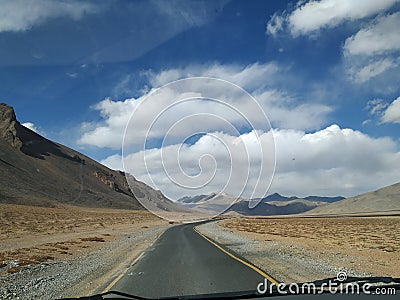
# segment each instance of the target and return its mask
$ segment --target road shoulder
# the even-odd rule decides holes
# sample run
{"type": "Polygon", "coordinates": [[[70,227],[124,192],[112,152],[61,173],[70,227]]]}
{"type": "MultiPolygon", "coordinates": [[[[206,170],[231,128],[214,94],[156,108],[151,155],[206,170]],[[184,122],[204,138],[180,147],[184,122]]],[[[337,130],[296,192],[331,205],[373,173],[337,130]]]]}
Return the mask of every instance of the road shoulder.
{"type": "MultiPolygon", "coordinates": [[[[119,274],[123,270],[132,264],[138,256],[150,246],[170,225],[164,222],[154,225],[148,224],[119,226],[106,229],[113,233],[110,237],[102,230],[95,230],[90,232],[90,236],[106,238],[101,242],[90,241],[86,243],[95,243],[95,246],[89,246],[80,253],[73,253],[73,255],[60,257],[51,261],[25,266],[14,273],[3,273],[0,277],[0,298],[5,299],[49,299],[87,296],[102,292],[119,274]]],[[[63,245],[67,245],[64,240],[63,245]]]]}
{"type": "MultiPolygon", "coordinates": [[[[342,265],[332,262],[330,255],[324,256],[309,249],[302,246],[275,238],[269,239],[264,235],[260,234],[258,235],[250,234],[226,228],[223,224],[224,221],[205,223],[197,227],[200,232],[242,256],[256,266],[265,271],[280,282],[290,283],[291,282],[304,282],[331,277],[335,277],[338,272],[344,269],[342,265]]],[[[360,272],[347,268],[346,270],[350,276],[366,276],[370,274],[360,272]]]]}

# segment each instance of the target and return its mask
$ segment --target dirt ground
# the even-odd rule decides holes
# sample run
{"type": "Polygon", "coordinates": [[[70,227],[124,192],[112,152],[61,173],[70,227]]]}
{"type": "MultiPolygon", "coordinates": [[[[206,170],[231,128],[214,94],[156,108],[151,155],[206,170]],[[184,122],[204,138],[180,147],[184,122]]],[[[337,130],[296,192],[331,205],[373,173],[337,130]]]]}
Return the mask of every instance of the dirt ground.
{"type": "Polygon", "coordinates": [[[14,273],[27,266],[71,257],[84,254],[94,250],[103,244],[114,240],[123,234],[129,233],[168,223],[145,211],[119,210],[109,209],[87,208],[68,206],[53,208],[48,208],[20,205],[0,204],[0,274],[14,273]]]}
{"type": "MultiPolygon", "coordinates": [[[[303,249],[299,255],[307,256],[303,253],[309,253],[315,258],[319,258],[327,260],[338,269],[351,269],[360,273],[381,276],[400,277],[400,216],[375,217],[346,217],[312,218],[231,218],[220,223],[224,228],[257,241],[261,244],[273,245],[278,252],[282,249],[303,249]]],[[[260,257],[261,264],[267,262],[260,257]]],[[[293,280],[301,280],[299,277],[293,280]]]]}

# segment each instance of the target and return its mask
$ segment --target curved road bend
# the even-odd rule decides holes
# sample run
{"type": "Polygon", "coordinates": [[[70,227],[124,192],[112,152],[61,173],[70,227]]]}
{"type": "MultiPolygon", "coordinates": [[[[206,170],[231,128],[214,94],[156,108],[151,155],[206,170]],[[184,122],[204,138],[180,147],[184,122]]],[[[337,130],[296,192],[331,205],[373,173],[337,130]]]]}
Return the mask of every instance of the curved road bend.
{"type": "Polygon", "coordinates": [[[199,224],[186,224],[173,227],[164,232],[151,247],[147,250],[139,261],[131,267],[127,271],[109,290],[118,291],[140,296],[153,298],[160,297],[204,294],[246,291],[256,292],[257,284],[264,281],[264,277],[249,267],[228,255],[194,231],[194,226],[199,224]]]}

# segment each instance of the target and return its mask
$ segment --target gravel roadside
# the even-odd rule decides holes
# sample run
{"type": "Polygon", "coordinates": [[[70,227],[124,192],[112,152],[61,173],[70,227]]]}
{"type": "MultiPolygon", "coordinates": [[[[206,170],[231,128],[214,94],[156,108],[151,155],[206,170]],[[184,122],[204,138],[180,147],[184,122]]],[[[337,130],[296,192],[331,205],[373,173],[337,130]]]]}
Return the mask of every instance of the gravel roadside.
{"type": "Polygon", "coordinates": [[[340,271],[344,271],[350,276],[366,276],[371,274],[360,273],[351,269],[346,269],[337,264],[332,263],[333,259],[330,255],[321,256],[297,245],[289,245],[280,243],[277,241],[260,241],[228,229],[219,224],[219,222],[210,222],[196,227],[200,232],[237,253],[263,270],[279,282],[291,283],[292,282],[306,282],[320,279],[336,277],[336,274],[340,271]]]}
{"type": "Polygon", "coordinates": [[[122,234],[116,239],[106,243],[93,251],[80,256],[31,266],[13,274],[8,274],[0,277],[0,299],[54,299],[68,297],[88,296],[97,293],[102,292],[107,285],[121,272],[127,267],[171,225],[162,225],[156,227],[143,229],[139,231],[128,234],[122,234]]]}

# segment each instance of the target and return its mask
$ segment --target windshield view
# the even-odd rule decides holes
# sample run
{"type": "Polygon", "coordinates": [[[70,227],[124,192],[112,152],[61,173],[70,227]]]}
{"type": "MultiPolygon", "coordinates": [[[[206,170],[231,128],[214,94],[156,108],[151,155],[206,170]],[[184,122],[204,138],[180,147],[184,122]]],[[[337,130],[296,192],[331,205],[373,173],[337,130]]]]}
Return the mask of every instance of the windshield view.
{"type": "Polygon", "coordinates": [[[0,0],[0,299],[200,299],[227,298],[246,299],[265,298],[306,299],[382,297],[397,299],[400,291],[400,0],[291,0],[279,1],[257,0],[110,0],[0,0]]]}

